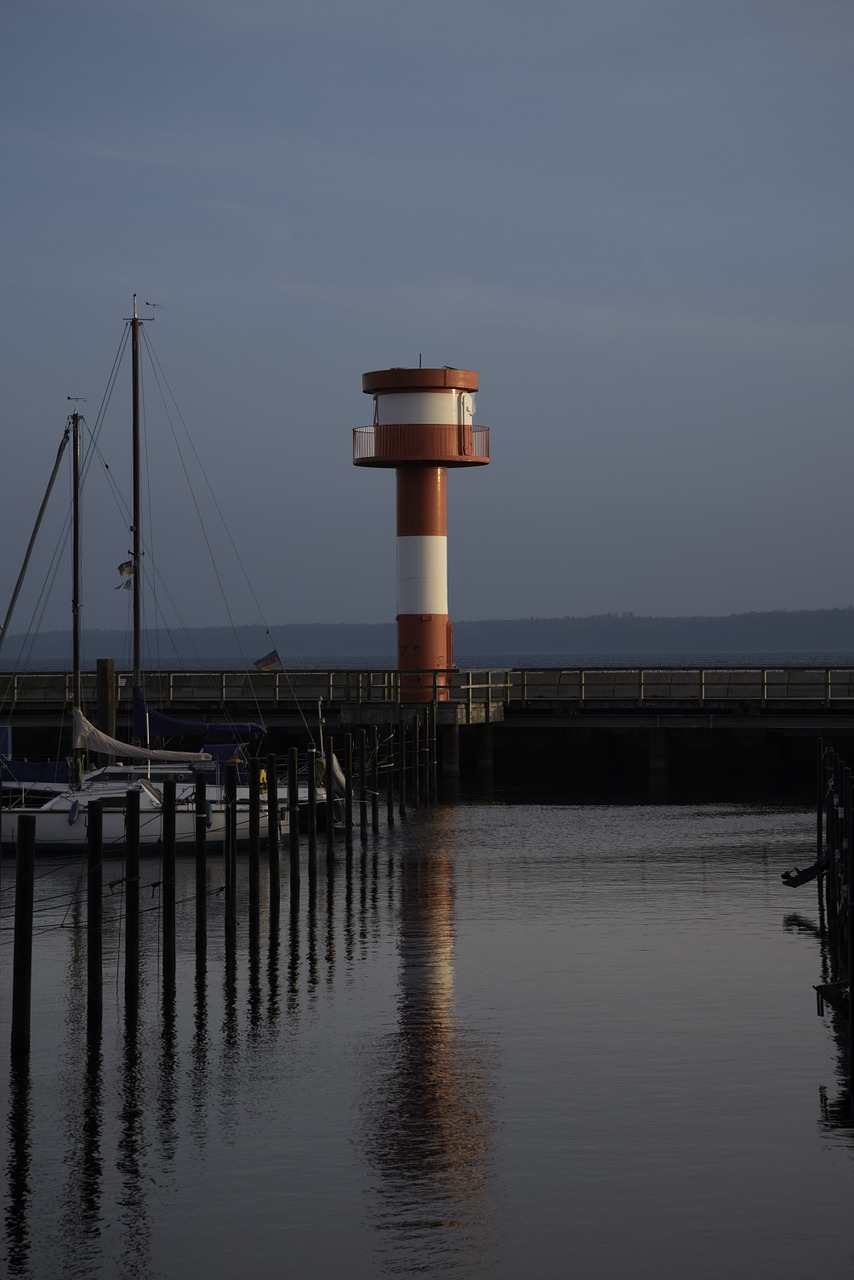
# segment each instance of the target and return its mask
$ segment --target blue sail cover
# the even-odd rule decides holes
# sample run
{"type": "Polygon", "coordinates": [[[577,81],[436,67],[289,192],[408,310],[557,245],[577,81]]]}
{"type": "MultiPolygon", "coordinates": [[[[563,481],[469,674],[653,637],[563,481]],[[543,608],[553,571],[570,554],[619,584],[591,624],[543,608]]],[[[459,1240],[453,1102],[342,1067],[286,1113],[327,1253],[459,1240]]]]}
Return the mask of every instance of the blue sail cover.
{"type": "Polygon", "coordinates": [[[55,782],[67,785],[70,781],[70,770],[68,761],[19,761],[2,755],[0,759],[0,778],[5,782],[27,783],[36,782],[55,782]]]}
{"type": "Polygon", "coordinates": [[[141,690],[133,688],[132,734],[135,739],[142,741],[178,736],[205,736],[214,732],[220,735],[231,734],[237,737],[257,738],[266,735],[266,726],[257,723],[190,721],[168,716],[147,706],[141,690]]]}

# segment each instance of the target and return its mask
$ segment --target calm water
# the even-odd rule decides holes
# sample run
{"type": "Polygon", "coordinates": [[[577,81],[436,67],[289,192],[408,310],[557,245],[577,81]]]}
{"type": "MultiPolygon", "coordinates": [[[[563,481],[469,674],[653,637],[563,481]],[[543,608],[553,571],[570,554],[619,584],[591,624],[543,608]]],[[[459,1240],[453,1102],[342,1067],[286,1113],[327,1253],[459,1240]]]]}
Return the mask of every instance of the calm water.
{"type": "MultiPolygon", "coordinates": [[[[181,863],[178,984],[174,1003],[161,997],[158,887],[145,887],[145,981],[137,1035],[124,1025],[120,884],[107,893],[106,992],[102,1051],[86,1060],[84,907],[75,898],[78,868],[46,862],[39,867],[33,1048],[29,1077],[3,1082],[5,1274],[16,1277],[350,1277],[393,1275],[604,1278],[849,1277],[854,1269],[854,1136],[833,1021],[816,1017],[812,984],[823,976],[814,886],[787,890],[779,874],[811,860],[815,824],[811,813],[751,807],[542,807],[468,804],[426,811],[356,847],[349,872],[342,850],[330,883],[322,856],[314,893],[304,870],[299,902],[291,904],[286,879],[278,928],[264,904],[259,935],[251,937],[243,908],[236,956],[224,955],[220,863],[209,863],[210,938],[206,974],[197,982],[193,953],[192,862],[181,863]]],[[[3,897],[3,1041],[8,1045],[12,894],[3,897]]],[[[142,884],[159,880],[159,866],[148,862],[142,884]]],[[[104,881],[121,879],[119,863],[109,866],[104,881]]]]}

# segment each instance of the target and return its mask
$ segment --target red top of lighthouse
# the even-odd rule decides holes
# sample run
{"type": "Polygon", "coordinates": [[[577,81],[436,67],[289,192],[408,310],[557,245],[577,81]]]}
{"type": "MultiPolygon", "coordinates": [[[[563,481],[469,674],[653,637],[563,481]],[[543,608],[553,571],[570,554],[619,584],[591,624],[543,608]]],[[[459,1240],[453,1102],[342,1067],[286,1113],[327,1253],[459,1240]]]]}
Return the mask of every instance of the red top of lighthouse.
{"type": "Polygon", "coordinates": [[[354,430],[354,464],[360,466],[399,468],[408,465],[422,466],[465,467],[484,465],[489,462],[489,433],[486,427],[474,427],[472,421],[474,409],[473,393],[478,389],[478,373],[446,366],[441,368],[395,368],[363,373],[362,391],[375,397],[374,425],[354,430]]]}
{"type": "Polygon", "coordinates": [[[362,379],[362,391],[367,394],[380,394],[388,392],[422,391],[427,390],[450,389],[474,392],[478,390],[478,374],[474,371],[445,366],[441,368],[412,368],[400,367],[364,373],[362,379]]]}

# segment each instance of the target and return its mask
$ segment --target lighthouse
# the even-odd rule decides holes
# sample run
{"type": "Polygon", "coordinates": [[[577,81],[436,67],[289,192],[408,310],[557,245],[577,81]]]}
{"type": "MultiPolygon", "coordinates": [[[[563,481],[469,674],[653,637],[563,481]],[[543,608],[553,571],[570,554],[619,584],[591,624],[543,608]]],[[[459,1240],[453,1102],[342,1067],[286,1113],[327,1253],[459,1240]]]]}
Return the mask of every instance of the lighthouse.
{"type": "Polygon", "coordinates": [[[445,368],[393,368],[363,374],[362,391],[373,398],[373,425],[354,429],[353,460],[356,466],[392,468],[396,470],[397,522],[397,642],[401,700],[407,703],[449,699],[449,669],[453,667],[453,635],[448,613],[447,564],[447,507],[446,486],[448,469],[487,465],[489,461],[489,431],[473,424],[478,375],[472,370],[445,368]]]}

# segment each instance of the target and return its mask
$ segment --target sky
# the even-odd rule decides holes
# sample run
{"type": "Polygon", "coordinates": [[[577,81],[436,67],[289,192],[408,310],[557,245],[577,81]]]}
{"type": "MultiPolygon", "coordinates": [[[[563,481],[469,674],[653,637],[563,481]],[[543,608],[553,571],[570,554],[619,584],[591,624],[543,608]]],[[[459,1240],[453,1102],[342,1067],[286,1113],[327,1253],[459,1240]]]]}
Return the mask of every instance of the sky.
{"type": "MultiPolygon", "coordinates": [[[[0,608],[8,601],[74,394],[92,429],[135,292],[168,393],[144,367],[147,574],[157,586],[145,620],[175,611],[186,624],[392,621],[395,611],[395,510],[393,474],[352,467],[351,430],[372,420],[361,373],[398,365],[452,365],[479,371],[476,424],[491,428],[491,465],[448,477],[450,614],[457,620],[622,613],[683,615],[849,606],[854,600],[849,563],[852,454],[854,10],[848,0],[517,0],[315,0],[311,5],[277,0],[5,0],[0,25],[2,208],[3,527],[0,608]]],[[[130,599],[115,570],[129,550],[130,367],[124,362],[83,495],[84,626],[124,627],[130,599]]],[[[12,628],[71,625],[65,566],[45,607],[24,592],[12,628]]],[[[59,515],[46,518],[30,574],[43,579],[68,501],[63,479],[59,515]]]]}

